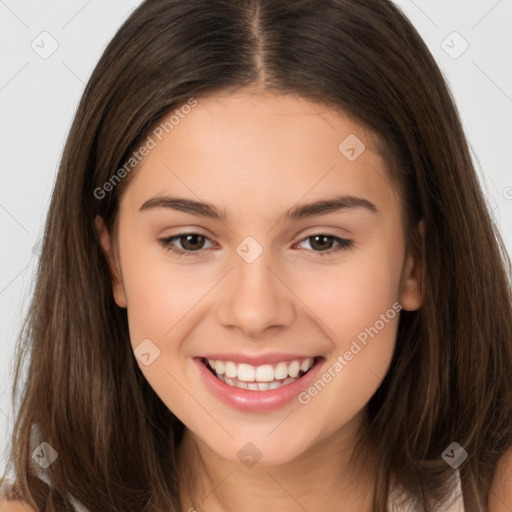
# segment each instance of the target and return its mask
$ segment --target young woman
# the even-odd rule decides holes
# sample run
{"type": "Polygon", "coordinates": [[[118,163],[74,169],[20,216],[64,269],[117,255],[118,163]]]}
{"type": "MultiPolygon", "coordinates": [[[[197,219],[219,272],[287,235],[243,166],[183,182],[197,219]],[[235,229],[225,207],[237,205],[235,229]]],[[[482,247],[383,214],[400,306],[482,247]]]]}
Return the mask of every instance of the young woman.
{"type": "Polygon", "coordinates": [[[512,315],[508,260],[483,198],[455,106],[436,63],[412,25],[391,2],[380,0],[146,0],[129,18],[106,49],[85,90],[65,148],[49,212],[33,304],[20,344],[14,394],[21,394],[10,454],[15,477],[0,510],[177,511],[354,511],[453,510],[501,512],[512,510],[512,315]],[[29,356],[27,377],[22,381],[23,361],[29,356]]]}

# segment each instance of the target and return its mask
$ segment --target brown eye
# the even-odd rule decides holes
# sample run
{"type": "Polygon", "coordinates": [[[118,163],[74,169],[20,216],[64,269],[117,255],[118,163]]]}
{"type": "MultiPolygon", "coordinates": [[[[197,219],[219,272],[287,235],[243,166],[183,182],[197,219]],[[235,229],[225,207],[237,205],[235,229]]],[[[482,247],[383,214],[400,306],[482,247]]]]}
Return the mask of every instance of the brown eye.
{"type": "Polygon", "coordinates": [[[299,245],[308,240],[312,251],[320,255],[321,256],[331,254],[338,251],[352,247],[354,244],[353,240],[343,239],[333,235],[323,234],[315,234],[307,237],[302,240],[299,245]]]}
{"type": "Polygon", "coordinates": [[[331,249],[335,242],[333,237],[322,235],[317,235],[309,237],[312,241],[310,244],[313,249],[322,251],[331,249]]]}
{"type": "Polygon", "coordinates": [[[201,235],[197,234],[188,234],[179,237],[182,246],[185,250],[194,251],[202,248],[206,239],[206,238],[201,235]]]}
{"type": "Polygon", "coordinates": [[[205,251],[201,251],[204,247],[205,241],[212,242],[206,237],[197,233],[182,233],[174,236],[158,239],[159,243],[166,249],[181,256],[194,256],[202,254],[205,251]]]}

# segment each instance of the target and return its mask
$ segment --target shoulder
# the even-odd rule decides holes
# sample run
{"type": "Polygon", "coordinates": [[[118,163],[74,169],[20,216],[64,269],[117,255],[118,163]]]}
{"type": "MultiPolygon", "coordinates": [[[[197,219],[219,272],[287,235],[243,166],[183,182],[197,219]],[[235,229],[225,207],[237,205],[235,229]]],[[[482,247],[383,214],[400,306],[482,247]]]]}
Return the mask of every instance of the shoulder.
{"type": "Polygon", "coordinates": [[[6,497],[0,495],[0,512],[37,512],[31,506],[24,502],[18,501],[8,501],[6,497]]]}
{"type": "Polygon", "coordinates": [[[500,459],[497,465],[496,469],[490,489],[488,502],[489,506],[489,512],[510,512],[512,509],[512,448],[511,446],[500,459]]]}

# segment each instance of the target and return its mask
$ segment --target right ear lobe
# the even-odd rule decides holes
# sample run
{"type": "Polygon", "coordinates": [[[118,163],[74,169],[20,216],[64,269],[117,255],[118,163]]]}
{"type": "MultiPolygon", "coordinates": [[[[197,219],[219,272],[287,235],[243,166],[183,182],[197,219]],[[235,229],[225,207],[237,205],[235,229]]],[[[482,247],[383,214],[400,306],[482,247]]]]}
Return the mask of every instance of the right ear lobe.
{"type": "Polygon", "coordinates": [[[113,245],[111,235],[108,230],[102,217],[98,215],[95,219],[95,225],[99,238],[107,259],[111,276],[112,288],[115,302],[120,307],[126,308],[127,306],[126,294],[124,288],[120,266],[115,257],[113,249],[113,245]]]}

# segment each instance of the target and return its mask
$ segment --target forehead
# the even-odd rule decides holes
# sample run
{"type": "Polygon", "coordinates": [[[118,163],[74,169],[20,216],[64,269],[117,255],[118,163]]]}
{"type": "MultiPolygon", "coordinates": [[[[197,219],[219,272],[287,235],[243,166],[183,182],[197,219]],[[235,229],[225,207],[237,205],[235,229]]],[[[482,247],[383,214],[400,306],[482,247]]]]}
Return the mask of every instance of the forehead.
{"type": "Polygon", "coordinates": [[[164,120],[159,127],[160,139],[171,133],[175,143],[186,144],[201,139],[203,145],[209,142],[213,144],[228,140],[243,152],[231,156],[246,160],[256,151],[259,155],[262,150],[279,150],[284,153],[288,148],[300,148],[302,156],[311,149],[315,154],[320,147],[338,150],[338,144],[349,134],[355,135],[370,149],[378,153],[378,137],[363,127],[339,108],[332,105],[315,102],[294,93],[278,94],[265,91],[252,92],[241,91],[231,94],[217,94],[197,99],[197,105],[178,117],[174,114],[172,126],[166,125],[164,120]],[[253,144],[245,144],[249,141],[253,144]]]}
{"type": "Polygon", "coordinates": [[[392,196],[394,188],[389,180],[385,162],[378,149],[378,138],[340,110],[332,106],[311,101],[295,94],[275,94],[268,92],[238,92],[231,94],[219,94],[197,99],[197,105],[180,111],[179,107],[162,119],[149,135],[154,142],[152,148],[138,166],[127,189],[128,195],[140,206],[149,196],[177,192],[189,197],[193,195],[215,203],[233,204],[238,202],[242,207],[250,199],[253,206],[259,208],[284,201],[290,204],[304,198],[313,200],[335,192],[357,195],[392,196]]]}

